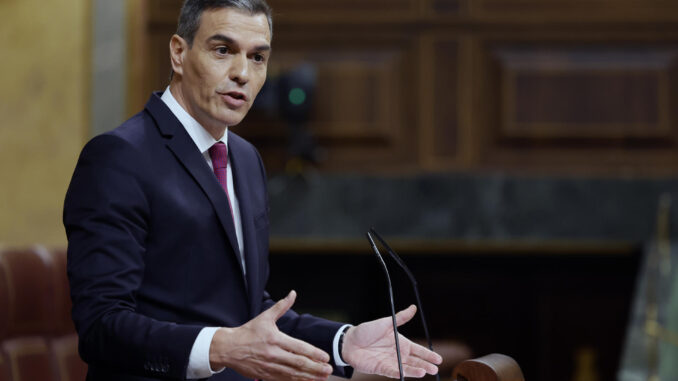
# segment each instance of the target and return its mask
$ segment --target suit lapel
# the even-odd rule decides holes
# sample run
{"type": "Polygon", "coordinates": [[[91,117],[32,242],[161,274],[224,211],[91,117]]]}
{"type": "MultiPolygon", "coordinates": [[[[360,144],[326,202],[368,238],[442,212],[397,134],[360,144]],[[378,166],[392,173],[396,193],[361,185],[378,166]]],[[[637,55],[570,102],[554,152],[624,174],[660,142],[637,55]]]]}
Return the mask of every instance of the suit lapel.
{"type": "Polygon", "coordinates": [[[238,200],[240,210],[244,244],[244,254],[246,267],[247,281],[249,292],[251,313],[252,317],[258,313],[259,305],[255,299],[257,295],[261,295],[263,287],[259,281],[259,269],[258,242],[254,225],[254,217],[252,208],[254,204],[251,199],[252,191],[249,189],[250,185],[247,179],[248,170],[243,159],[245,155],[241,151],[241,147],[229,136],[229,160],[232,164],[232,168],[235,192],[238,200]]]}
{"type": "Polygon", "coordinates": [[[166,145],[169,149],[202,189],[212,204],[217,214],[219,220],[227,236],[238,263],[241,264],[235,229],[226,194],[193,141],[180,123],[155,92],[145,107],[153,117],[161,133],[165,137],[166,145]]]}

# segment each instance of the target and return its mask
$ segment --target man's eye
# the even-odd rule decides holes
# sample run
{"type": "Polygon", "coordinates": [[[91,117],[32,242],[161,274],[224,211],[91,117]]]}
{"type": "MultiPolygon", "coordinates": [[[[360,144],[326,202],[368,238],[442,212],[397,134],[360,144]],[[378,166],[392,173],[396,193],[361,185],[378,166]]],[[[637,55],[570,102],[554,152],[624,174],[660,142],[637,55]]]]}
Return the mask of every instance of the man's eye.
{"type": "Polygon", "coordinates": [[[218,54],[227,54],[229,50],[227,47],[218,47],[216,50],[218,54]]]}
{"type": "Polygon", "coordinates": [[[256,54],[255,56],[254,54],[254,60],[257,62],[263,62],[265,61],[265,57],[264,56],[260,54],[256,54]]]}

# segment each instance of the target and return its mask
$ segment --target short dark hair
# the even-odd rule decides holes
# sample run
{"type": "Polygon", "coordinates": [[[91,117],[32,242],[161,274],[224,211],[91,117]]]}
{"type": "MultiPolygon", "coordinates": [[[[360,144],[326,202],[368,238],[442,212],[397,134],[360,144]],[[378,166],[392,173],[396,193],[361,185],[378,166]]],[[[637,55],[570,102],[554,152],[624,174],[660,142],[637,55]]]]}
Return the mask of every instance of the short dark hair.
{"type": "Polygon", "coordinates": [[[183,38],[191,46],[200,24],[200,19],[203,11],[211,9],[228,8],[235,8],[247,12],[252,15],[263,14],[267,17],[270,32],[272,37],[272,10],[265,0],[185,0],[180,12],[176,34],[183,38]]]}

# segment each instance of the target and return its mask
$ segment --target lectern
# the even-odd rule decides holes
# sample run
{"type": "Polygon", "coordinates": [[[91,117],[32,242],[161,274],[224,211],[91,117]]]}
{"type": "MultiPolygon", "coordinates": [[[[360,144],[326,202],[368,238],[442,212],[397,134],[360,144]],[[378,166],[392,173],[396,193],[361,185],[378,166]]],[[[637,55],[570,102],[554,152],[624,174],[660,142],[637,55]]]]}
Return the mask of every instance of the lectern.
{"type": "Polygon", "coordinates": [[[508,356],[500,354],[491,354],[477,359],[466,360],[457,365],[453,372],[452,380],[457,381],[525,381],[522,372],[517,362],[508,356]]]}

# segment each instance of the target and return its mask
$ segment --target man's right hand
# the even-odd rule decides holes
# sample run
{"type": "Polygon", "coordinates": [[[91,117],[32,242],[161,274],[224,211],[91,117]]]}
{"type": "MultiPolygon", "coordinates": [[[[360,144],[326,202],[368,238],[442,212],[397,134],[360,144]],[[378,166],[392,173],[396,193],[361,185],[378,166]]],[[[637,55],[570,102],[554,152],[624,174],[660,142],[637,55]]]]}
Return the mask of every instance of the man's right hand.
{"type": "Polygon", "coordinates": [[[233,369],[243,376],[270,381],[311,380],[325,380],[332,372],[332,367],[328,364],[330,357],[327,353],[305,342],[293,338],[279,331],[275,322],[292,307],[296,298],[296,291],[291,291],[285,298],[279,301],[273,306],[245,324],[236,328],[221,328],[215,333],[210,346],[210,364],[213,369],[220,369],[226,367],[233,369]]]}

